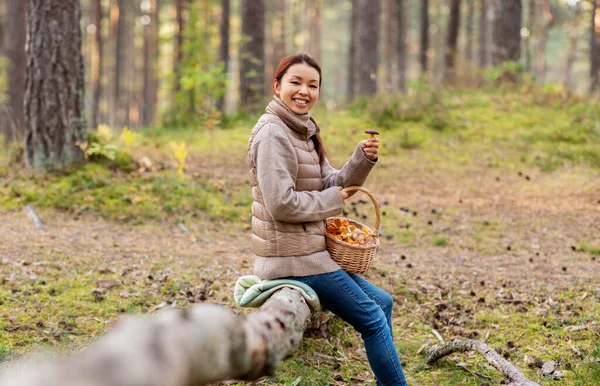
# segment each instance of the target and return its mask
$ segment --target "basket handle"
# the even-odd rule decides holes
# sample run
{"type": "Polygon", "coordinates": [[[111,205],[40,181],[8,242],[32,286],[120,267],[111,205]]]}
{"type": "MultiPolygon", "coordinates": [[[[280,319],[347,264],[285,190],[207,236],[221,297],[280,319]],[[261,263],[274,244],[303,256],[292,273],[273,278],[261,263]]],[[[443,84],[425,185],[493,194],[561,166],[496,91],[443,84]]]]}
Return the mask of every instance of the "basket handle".
{"type": "Polygon", "coordinates": [[[374,231],[376,235],[379,235],[379,230],[381,217],[379,204],[371,192],[367,189],[363,187],[359,186],[350,186],[340,190],[343,192],[347,192],[360,191],[366,194],[371,200],[374,206],[376,215],[376,221],[374,231]]]}

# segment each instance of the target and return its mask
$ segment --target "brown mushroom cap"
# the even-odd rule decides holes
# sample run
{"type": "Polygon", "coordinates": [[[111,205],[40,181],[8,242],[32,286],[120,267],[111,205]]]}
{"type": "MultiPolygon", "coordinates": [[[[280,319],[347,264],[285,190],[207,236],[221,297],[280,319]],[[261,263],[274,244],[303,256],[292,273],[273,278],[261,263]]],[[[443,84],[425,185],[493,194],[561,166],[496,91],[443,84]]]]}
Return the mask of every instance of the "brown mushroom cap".
{"type": "Polygon", "coordinates": [[[379,135],[380,133],[376,130],[372,129],[369,129],[365,130],[365,133],[375,135],[379,135]]]}

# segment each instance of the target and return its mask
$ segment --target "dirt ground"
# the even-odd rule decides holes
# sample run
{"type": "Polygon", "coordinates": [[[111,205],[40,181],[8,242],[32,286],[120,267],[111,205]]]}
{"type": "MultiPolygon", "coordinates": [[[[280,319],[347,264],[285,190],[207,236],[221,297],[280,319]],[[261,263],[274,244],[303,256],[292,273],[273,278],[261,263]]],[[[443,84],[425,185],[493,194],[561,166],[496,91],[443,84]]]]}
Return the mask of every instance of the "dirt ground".
{"type": "MultiPolygon", "coordinates": [[[[392,166],[383,163],[366,186],[377,196],[384,212],[398,219],[398,228],[410,223],[415,236],[409,244],[402,244],[390,238],[383,238],[374,268],[394,271],[405,270],[405,277],[439,278],[450,273],[454,276],[482,280],[508,280],[522,285],[541,283],[561,286],[575,280],[591,279],[600,281],[600,258],[573,250],[582,242],[597,246],[600,242],[600,183],[587,173],[567,170],[546,174],[520,172],[510,173],[484,168],[451,173],[425,165],[420,169],[392,171],[392,166]],[[436,234],[444,235],[449,241],[445,247],[434,246],[429,240],[436,234]]],[[[187,231],[171,223],[134,226],[106,221],[92,216],[73,217],[66,213],[39,212],[44,224],[44,230],[37,230],[22,211],[0,214],[0,258],[5,261],[35,260],[45,253],[59,253],[74,261],[101,256],[106,259],[128,259],[137,256],[185,256],[190,259],[215,259],[230,265],[243,274],[251,271],[251,253],[249,249],[249,231],[239,226],[200,222],[187,225],[187,231]]],[[[244,184],[247,178],[241,167],[234,175],[232,184],[244,184]]],[[[213,168],[214,178],[227,178],[223,168],[213,168]]]]}

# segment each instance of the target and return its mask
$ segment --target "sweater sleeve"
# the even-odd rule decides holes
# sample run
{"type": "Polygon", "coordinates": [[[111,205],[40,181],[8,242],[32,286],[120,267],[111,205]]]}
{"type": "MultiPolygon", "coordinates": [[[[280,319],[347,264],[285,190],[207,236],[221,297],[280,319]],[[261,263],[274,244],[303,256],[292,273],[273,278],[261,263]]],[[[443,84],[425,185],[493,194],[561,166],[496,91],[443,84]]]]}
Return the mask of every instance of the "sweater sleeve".
{"type": "Polygon", "coordinates": [[[298,169],[296,153],[291,142],[276,124],[267,124],[256,137],[251,147],[251,152],[256,168],[258,182],[266,209],[275,220],[292,223],[309,222],[323,220],[329,217],[337,215],[341,212],[343,202],[339,187],[333,186],[322,191],[296,191],[295,179],[298,169]]]}
{"type": "Polygon", "coordinates": [[[332,186],[340,186],[345,187],[357,185],[358,186],[362,186],[365,182],[369,174],[377,162],[367,158],[359,144],[350,158],[339,171],[331,166],[327,159],[321,168],[321,175],[325,188],[328,188],[332,186]]]}

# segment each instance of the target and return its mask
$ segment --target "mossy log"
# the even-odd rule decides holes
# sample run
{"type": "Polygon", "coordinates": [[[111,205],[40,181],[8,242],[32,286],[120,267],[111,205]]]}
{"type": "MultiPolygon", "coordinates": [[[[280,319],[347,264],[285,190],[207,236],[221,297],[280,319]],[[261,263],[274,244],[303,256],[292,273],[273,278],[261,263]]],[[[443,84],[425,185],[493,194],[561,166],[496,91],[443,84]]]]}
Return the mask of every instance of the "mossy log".
{"type": "Polygon", "coordinates": [[[510,382],[507,386],[541,386],[531,381],[516,367],[501,356],[493,349],[483,342],[478,340],[454,340],[444,345],[428,350],[427,364],[432,364],[442,358],[455,352],[462,352],[475,351],[482,355],[490,364],[504,375],[510,382]]]}
{"type": "Polygon", "coordinates": [[[0,384],[4,386],[166,386],[196,386],[227,379],[237,379],[252,380],[265,375],[271,375],[282,361],[296,351],[302,339],[304,331],[310,319],[310,309],[298,291],[284,288],[273,295],[261,308],[244,319],[228,309],[217,305],[203,304],[184,310],[167,309],[152,317],[132,317],[121,320],[100,340],[86,349],[71,356],[46,362],[42,365],[24,361],[14,363],[7,372],[0,376],[0,384]]]}

